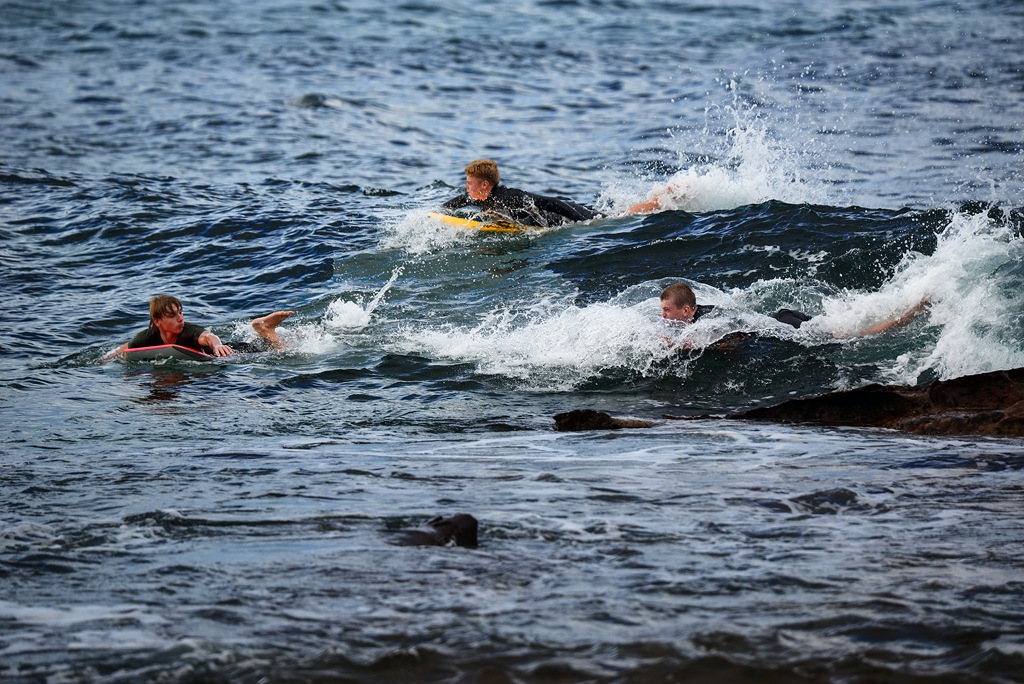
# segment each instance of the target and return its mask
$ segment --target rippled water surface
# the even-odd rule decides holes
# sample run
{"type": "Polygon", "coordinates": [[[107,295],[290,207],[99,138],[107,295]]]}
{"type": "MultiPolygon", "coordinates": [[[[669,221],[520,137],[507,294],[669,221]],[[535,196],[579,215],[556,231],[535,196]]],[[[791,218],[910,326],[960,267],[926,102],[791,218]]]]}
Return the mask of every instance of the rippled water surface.
{"type": "Polygon", "coordinates": [[[680,3],[535,0],[511,5],[458,2],[114,2],[0,2],[0,283],[5,291],[0,502],[0,679],[15,682],[377,681],[548,682],[1019,682],[1024,668],[1023,445],[1019,439],[915,437],[891,432],[737,423],[720,417],[732,411],[874,382],[913,385],[1024,365],[1022,148],[1024,12],[1015,3],[680,3]],[[506,184],[595,205],[606,218],[526,235],[475,235],[427,216],[461,188],[465,163],[480,156],[498,159],[506,184]],[[296,311],[280,328],[288,349],[211,362],[103,363],[102,358],[146,325],[148,297],[165,291],[182,298],[186,317],[235,342],[255,339],[248,321],[277,308],[296,311]],[[479,548],[399,546],[400,532],[461,511],[480,520],[479,548]],[[682,278],[723,315],[679,331],[659,319],[659,291],[682,278]],[[554,413],[586,407],[654,421],[654,428],[572,434],[552,431],[554,413]],[[929,308],[907,326],[879,336],[844,337],[927,299],[929,308]],[[630,217],[623,210],[668,183],[678,188],[664,212],[630,217]],[[814,316],[799,330],[781,327],[766,315],[786,306],[814,316]],[[762,334],[728,350],[704,346],[739,329],[762,334]]]}

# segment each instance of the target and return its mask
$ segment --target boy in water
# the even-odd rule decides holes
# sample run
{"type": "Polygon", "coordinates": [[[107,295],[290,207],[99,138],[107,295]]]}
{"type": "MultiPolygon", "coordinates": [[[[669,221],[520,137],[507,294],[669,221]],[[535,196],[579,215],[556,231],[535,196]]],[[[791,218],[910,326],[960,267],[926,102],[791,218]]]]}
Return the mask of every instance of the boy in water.
{"type": "MultiPolygon", "coordinates": [[[[184,320],[182,306],[178,298],[168,295],[156,295],[150,301],[150,326],[136,335],[131,340],[106,356],[107,360],[119,355],[128,349],[174,344],[219,357],[231,356],[235,351],[249,353],[261,351],[260,346],[245,342],[224,344],[219,337],[203,327],[184,320]]],[[[277,311],[252,321],[251,326],[273,349],[282,350],[287,346],[277,335],[276,328],[284,320],[292,315],[294,311],[277,311]]]]}
{"type": "Polygon", "coordinates": [[[524,225],[547,227],[598,218],[601,214],[585,206],[564,200],[532,193],[500,184],[500,176],[497,163],[489,159],[477,159],[465,167],[466,180],[465,184],[466,192],[447,201],[441,207],[447,211],[453,211],[466,206],[476,206],[482,211],[492,213],[524,225]]]}
{"type": "MultiPolygon", "coordinates": [[[[698,305],[692,288],[684,283],[675,283],[665,288],[659,296],[663,319],[690,324],[710,312],[716,307],[709,305],[698,305]]],[[[833,336],[839,338],[875,335],[907,323],[928,305],[928,300],[923,300],[899,317],[881,322],[855,334],[847,334],[833,333],[833,336]]],[[[771,316],[781,322],[797,328],[812,318],[801,312],[788,309],[781,309],[771,316]]]]}

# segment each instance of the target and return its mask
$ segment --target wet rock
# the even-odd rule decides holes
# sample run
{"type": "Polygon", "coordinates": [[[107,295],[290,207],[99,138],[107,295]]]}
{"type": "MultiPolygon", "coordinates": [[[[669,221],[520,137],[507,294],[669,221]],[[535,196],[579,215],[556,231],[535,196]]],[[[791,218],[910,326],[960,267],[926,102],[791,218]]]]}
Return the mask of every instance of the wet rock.
{"type": "Polygon", "coordinates": [[[478,545],[478,521],[470,514],[457,514],[447,518],[437,516],[429,520],[426,524],[426,528],[414,530],[405,530],[395,533],[389,541],[394,544],[405,546],[446,546],[451,545],[475,549],[478,545]]]}
{"type": "Polygon", "coordinates": [[[795,497],[791,500],[801,508],[816,514],[835,514],[844,509],[855,507],[858,503],[856,493],[846,488],[836,488],[831,490],[821,491],[795,497]]]}
{"type": "Polygon", "coordinates": [[[777,405],[731,414],[728,418],[841,426],[890,428],[918,434],[946,435],[957,434],[977,434],[1011,436],[1024,436],[1024,368],[961,377],[946,381],[937,381],[921,386],[885,386],[876,384],[852,390],[793,400],[777,405]]]}
{"type": "Polygon", "coordinates": [[[645,420],[616,418],[607,413],[589,409],[579,409],[554,415],[555,422],[554,429],[558,431],[614,430],[628,428],[650,428],[654,423],[645,420]]]}

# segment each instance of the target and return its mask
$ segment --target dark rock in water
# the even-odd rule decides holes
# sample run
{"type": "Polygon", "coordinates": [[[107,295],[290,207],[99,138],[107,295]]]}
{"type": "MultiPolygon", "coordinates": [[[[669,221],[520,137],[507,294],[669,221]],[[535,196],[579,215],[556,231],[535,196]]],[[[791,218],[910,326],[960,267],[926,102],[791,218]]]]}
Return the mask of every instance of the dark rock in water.
{"type": "Polygon", "coordinates": [[[728,418],[842,426],[882,427],[920,434],[978,434],[1012,436],[1024,436],[1024,368],[961,377],[946,381],[935,381],[920,387],[871,385],[856,389],[788,401],[778,405],[730,414],[728,418]]]}
{"type": "Polygon", "coordinates": [[[438,515],[427,522],[428,529],[398,531],[390,541],[396,545],[409,546],[443,546],[452,545],[469,548],[476,548],[478,544],[478,521],[470,514],[456,514],[448,519],[438,515]]]}
{"type": "Polygon", "coordinates": [[[856,493],[846,488],[836,488],[829,490],[821,491],[795,497],[791,500],[799,507],[813,513],[820,514],[836,514],[841,510],[856,507],[858,502],[856,493]]]}
{"type": "Polygon", "coordinates": [[[613,417],[606,413],[588,409],[580,409],[554,415],[555,424],[554,429],[558,431],[612,430],[627,428],[645,428],[650,427],[654,424],[648,421],[632,419],[622,419],[613,417]]]}

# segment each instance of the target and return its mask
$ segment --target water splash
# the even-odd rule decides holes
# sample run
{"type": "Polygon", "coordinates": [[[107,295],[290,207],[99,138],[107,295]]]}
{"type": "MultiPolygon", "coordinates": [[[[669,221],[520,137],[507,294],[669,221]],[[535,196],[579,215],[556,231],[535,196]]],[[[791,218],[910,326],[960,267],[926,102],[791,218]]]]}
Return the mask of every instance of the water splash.
{"type": "Polygon", "coordinates": [[[384,296],[404,271],[403,265],[395,268],[390,278],[381,289],[374,297],[366,308],[366,312],[368,315],[373,313],[373,312],[383,300],[384,296]]]}
{"type": "Polygon", "coordinates": [[[380,245],[382,249],[391,249],[403,251],[411,255],[423,255],[470,242],[477,236],[475,232],[456,227],[432,218],[428,215],[435,208],[424,208],[410,211],[390,218],[385,224],[385,232],[380,245]]]}
{"type": "Polygon", "coordinates": [[[672,129],[669,133],[676,159],[663,163],[680,169],[666,180],[657,180],[644,191],[638,188],[645,179],[630,180],[608,189],[602,196],[602,206],[614,213],[620,212],[639,200],[658,200],[659,210],[681,210],[693,212],[719,211],[774,200],[795,204],[828,202],[826,186],[810,177],[811,158],[808,150],[783,142],[773,130],[774,124],[767,119],[756,104],[741,99],[737,82],[732,79],[725,87],[731,101],[724,105],[708,105],[705,111],[705,126],[700,131],[672,129]],[[695,159],[694,150],[703,150],[695,159]]]}
{"type": "MultiPolygon", "coordinates": [[[[404,266],[399,266],[394,269],[390,278],[375,294],[365,306],[354,300],[339,298],[329,303],[322,317],[318,320],[296,323],[286,323],[279,328],[278,332],[290,351],[306,354],[321,355],[332,351],[345,341],[345,336],[352,333],[359,333],[369,326],[373,319],[373,314],[384,301],[385,296],[404,271],[404,266]]],[[[234,326],[234,335],[236,339],[256,340],[257,336],[248,323],[238,321],[234,326]]]]}
{"type": "Polygon", "coordinates": [[[330,304],[324,316],[324,324],[328,329],[340,331],[357,331],[361,330],[370,324],[373,312],[379,307],[387,293],[404,271],[404,266],[397,266],[391,276],[365,307],[353,301],[339,299],[330,304]]]}

